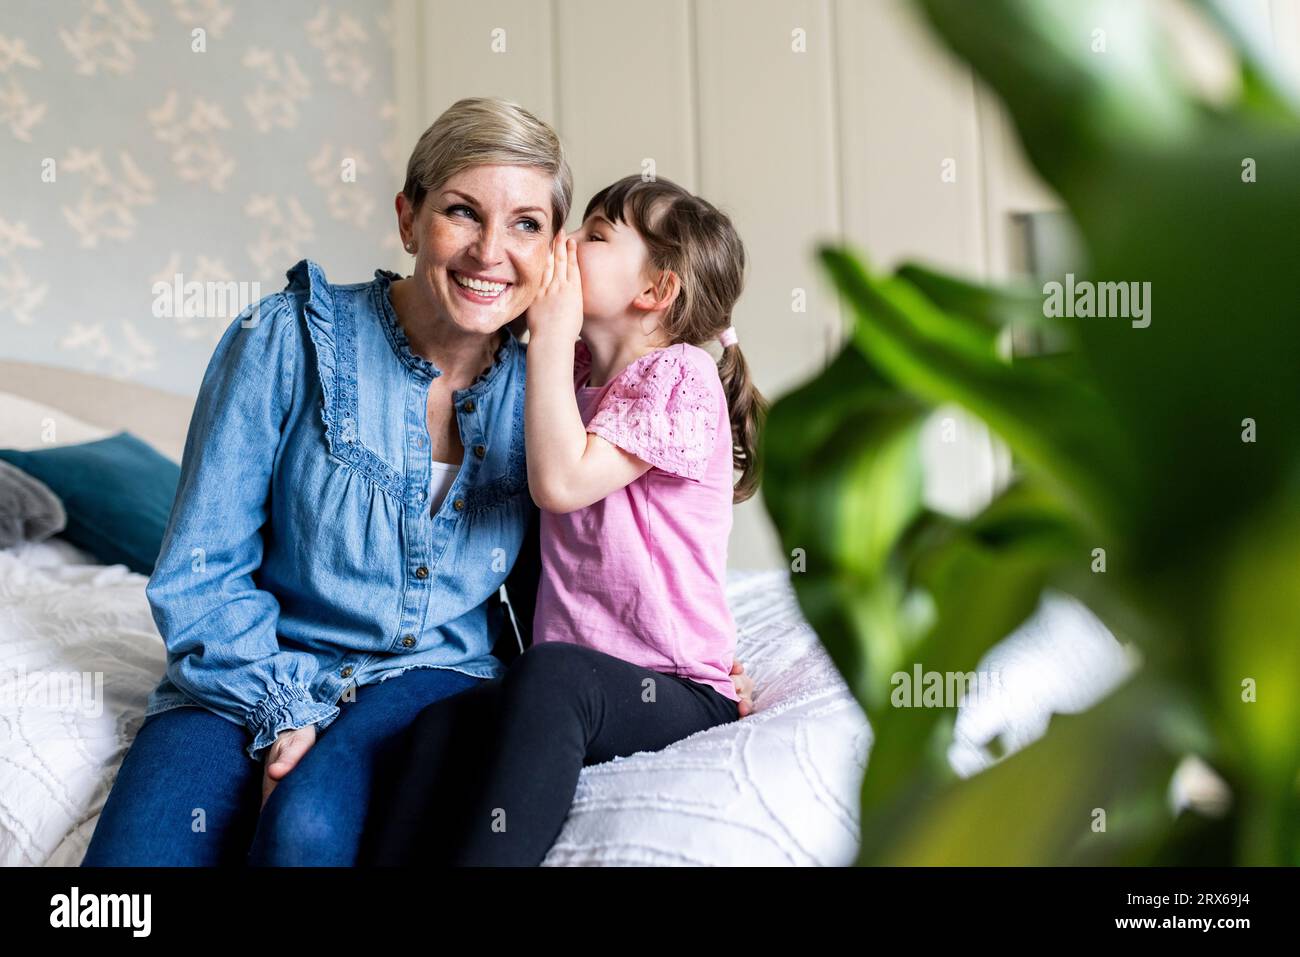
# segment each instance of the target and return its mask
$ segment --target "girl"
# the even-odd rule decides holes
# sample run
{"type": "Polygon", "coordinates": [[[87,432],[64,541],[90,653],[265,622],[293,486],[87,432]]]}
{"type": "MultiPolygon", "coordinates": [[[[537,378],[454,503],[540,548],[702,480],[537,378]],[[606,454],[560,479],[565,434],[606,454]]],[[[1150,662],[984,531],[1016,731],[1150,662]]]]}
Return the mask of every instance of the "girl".
{"type": "Polygon", "coordinates": [[[731,675],[736,631],[723,594],[733,502],[751,497],[758,482],[754,445],[765,402],[753,386],[729,316],[743,286],[744,250],[730,220],[713,206],[665,179],[647,182],[633,175],[593,196],[576,237],[557,234],[539,296],[527,312],[529,334],[525,424],[529,490],[541,511],[541,568],[531,647],[512,664],[504,677],[425,708],[411,729],[411,751],[392,815],[380,827],[377,863],[430,862],[481,865],[537,865],[547,853],[567,816],[582,766],[655,749],[738,716],[738,695],[731,675]],[[715,337],[724,348],[718,364],[699,344],[715,337]]]}

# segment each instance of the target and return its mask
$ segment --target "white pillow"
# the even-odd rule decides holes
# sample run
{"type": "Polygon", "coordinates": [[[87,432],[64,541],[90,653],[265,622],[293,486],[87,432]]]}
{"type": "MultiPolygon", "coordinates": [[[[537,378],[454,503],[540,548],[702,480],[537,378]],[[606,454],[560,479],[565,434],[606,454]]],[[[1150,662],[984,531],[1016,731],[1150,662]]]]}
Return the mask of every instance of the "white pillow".
{"type": "Polygon", "coordinates": [[[6,669],[0,681],[0,827],[0,866],[42,865],[73,866],[79,864],[117,770],[142,721],[146,700],[165,668],[165,649],[151,616],[144,589],[147,578],[118,565],[97,564],[67,542],[51,539],[0,550],[0,654],[6,669]]]}
{"type": "Polygon", "coordinates": [[[87,423],[68,413],[43,403],[11,393],[0,391],[0,447],[28,451],[86,442],[104,438],[114,433],[110,430],[87,423]]]}

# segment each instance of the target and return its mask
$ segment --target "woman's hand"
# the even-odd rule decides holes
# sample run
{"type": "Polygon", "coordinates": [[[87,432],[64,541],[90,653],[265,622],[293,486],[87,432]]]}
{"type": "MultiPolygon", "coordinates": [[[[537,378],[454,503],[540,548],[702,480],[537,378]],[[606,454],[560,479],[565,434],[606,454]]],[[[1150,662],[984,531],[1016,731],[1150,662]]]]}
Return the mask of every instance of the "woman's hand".
{"type": "Polygon", "coordinates": [[[576,241],[569,238],[562,228],[557,234],[551,248],[539,293],[527,312],[527,324],[531,344],[542,329],[548,337],[553,336],[564,342],[571,343],[577,339],[581,331],[583,316],[581,279],[576,252],[576,241]]]}
{"type": "Polygon", "coordinates": [[[262,790],[262,807],[264,807],[276,785],[293,770],[316,741],[316,729],[314,724],[301,728],[281,732],[267,751],[262,790]]]}
{"type": "Polygon", "coordinates": [[[738,660],[733,660],[731,672],[733,683],[740,698],[738,707],[740,718],[753,713],[752,697],[754,684],[750,676],[744,673],[743,664],[738,660]]]}

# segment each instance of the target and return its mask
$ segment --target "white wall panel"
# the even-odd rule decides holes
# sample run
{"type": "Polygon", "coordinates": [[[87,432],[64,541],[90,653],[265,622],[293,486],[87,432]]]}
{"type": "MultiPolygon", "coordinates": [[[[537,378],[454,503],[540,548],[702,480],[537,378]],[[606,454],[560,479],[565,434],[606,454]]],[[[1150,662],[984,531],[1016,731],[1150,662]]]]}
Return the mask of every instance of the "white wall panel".
{"type": "Polygon", "coordinates": [[[974,276],[984,271],[982,162],[971,74],[930,37],[909,3],[899,0],[836,0],[838,69],[846,237],[865,251],[875,269],[892,268],[904,259],[917,259],[974,276]]]}
{"type": "Polygon", "coordinates": [[[558,94],[557,127],[564,141],[575,177],[574,209],[569,228],[577,228],[586,201],[599,189],[624,176],[642,173],[643,161],[653,161],[655,173],[694,191],[697,181],[691,4],[686,0],[664,0],[649,7],[640,0],[563,0],[556,4],[558,94]]]}
{"type": "MultiPolygon", "coordinates": [[[[696,4],[699,114],[700,193],[730,212],[746,244],[750,261],[746,290],[734,315],[740,341],[762,392],[774,398],[823,368],[830,343],[840,332],[839,304],[814,259],[815,243],[838,240],[841,232],[837,135],[834,111],[834,48],[830,4],[824,0],[710,0],[696,4]],[[804,297],[802,313],[793,310],[799,295],[804,297]]],[[[731,550],[733,567],[759,567],[780,561],[767,517],[757,497],[737,508],[731,550]]]]}

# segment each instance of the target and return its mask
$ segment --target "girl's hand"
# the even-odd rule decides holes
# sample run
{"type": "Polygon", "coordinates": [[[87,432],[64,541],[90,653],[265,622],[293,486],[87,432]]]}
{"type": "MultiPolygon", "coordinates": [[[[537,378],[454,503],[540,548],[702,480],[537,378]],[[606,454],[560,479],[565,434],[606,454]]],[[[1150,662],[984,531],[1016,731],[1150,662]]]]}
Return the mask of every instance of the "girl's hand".
{"type": "Polygon", "coordinates": [[[557,234],[551,248],[547,266],[538,295],[527,311],[527,325],[530,335],[530,343],[542,329],[547,337],[555,336],[566,342],[576,341],[581,331],[583,316],[581,279],[576,252],[576,241],[569,238],[562,228],[557,234]]]}
{"type": "Polygon", "coordinates": [[[733,660],[731,672],[733,683],[740,698],[738,707],[740,718],[753,713],[752,697],[754,684],[752,680],[744,671],[743,664],[738,660],[733,660]]]}
{"type": "Polygon", "coordinates": [[[299,729],[289,730],[280,733],[274,742],[267,750],[262,792],[262,807],[264,807],[272,792],[279,782],[290,773],[316,741],[316,730],[313,724],[299,729]]]}

